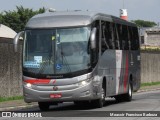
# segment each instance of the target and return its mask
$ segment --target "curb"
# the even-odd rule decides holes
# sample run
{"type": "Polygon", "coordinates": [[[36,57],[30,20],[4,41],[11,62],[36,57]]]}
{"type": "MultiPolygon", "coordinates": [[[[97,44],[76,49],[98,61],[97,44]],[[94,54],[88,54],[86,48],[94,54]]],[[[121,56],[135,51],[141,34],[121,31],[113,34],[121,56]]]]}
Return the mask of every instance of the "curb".
{"type": "Polygon", "coordinates": [[[0,111],[7,111],[14,110],[18,110],[22,109],[27,108],[37,107],[37,104],[33,105],[24,105],[11,107],[0,108],[0,111]]]}
{"type": "Polygon", "coordinates": [[[153,89],[143,89],[145,90],[141,89],[143,90],[139,90],[135,93],[137,93],[145,92],[152,91],[160,90],[160,88],[157,88],[153,89]]]}

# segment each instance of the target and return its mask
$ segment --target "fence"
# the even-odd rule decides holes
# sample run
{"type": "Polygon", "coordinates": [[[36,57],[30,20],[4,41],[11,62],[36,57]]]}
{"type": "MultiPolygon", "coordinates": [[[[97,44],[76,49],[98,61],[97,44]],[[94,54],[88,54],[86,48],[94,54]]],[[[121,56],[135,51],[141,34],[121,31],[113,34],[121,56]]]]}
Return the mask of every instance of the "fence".
{"type": "MultiPolygon", "coordinates": [[[[12,39],[0,38],[0,97],[2,97],[17,96],[22,95],[22,74],[21,69],[22,71],[21,64],[21,60],[22,56],[21,52],[19,53],[14,53],[13,48],[13,41],[12,39]]],[[[19,47],[20,51],[22,51],[22,43],[19,47]]]]}
{"type": "Polygon", "coordinates": [[[160,51],[145,51],[141,52],[141,81],[142,83],[151,82],[156,82],[160,81],[160,51]]]}

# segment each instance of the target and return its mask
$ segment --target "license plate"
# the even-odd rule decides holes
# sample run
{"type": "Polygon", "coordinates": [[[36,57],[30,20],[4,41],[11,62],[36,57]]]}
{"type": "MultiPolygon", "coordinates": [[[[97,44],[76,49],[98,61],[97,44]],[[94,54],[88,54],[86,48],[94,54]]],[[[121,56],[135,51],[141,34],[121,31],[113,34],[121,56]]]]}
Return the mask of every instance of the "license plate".
{"type": "Polygon", "coordinates": [[[61,98],[62,96],[62,94],[50,94],[50,98],[61,98]]]}

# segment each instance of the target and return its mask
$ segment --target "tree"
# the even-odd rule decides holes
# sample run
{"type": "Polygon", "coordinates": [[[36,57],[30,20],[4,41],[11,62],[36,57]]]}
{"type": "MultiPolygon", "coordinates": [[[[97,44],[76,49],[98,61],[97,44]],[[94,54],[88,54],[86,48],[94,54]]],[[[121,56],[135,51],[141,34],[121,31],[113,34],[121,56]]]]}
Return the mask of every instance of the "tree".
{"type": "Polygon", "coordinates": [[[137,26],[142,27],[153,27],[157,25],[156,23],[151,21],[137,20],[132,20],[132,22],[134,22],[137,26]]]}
{"type": "Polygon", "coordinates": [[[12,11],[4,11],[4,12],[0,14],[0,23],[5,25],[11,28],[17,32],[24,30],[25,25],[29,19],[35,15],[40,13],[44,13],[45,12],[45,8],[40,8],[39,10],[33,11],[34,10],[27,8],[23,8],[22,6],[18,7],[17,5],[16,10],[12,11]]]}

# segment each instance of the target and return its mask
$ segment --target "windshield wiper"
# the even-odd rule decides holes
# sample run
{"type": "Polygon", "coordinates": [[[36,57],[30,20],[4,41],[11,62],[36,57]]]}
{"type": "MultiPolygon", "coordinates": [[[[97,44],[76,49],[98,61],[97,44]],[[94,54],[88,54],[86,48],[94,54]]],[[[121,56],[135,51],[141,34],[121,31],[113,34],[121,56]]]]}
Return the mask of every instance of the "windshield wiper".
{"type": "Polygon", "coordinates": [[[67,67],[67,72],[71,72],[71,69],[69,65],[68,66],[68,62],[65,55],[62,53],[61,52],[62,57],[62,61],[64,61],[64,62],[67,67]]]}
{"type": "Polygon", "coordinates": [[[62,58],[62,64],[64,62],[67,68],[67,72],[71,72],[71,69],[69,65],[68,66],[68,62],[66,58],[66,57],[62,51],[63,51],[62,44],[61,45],[61,53],[60,51],[62,58]]]}

